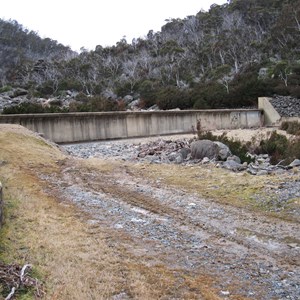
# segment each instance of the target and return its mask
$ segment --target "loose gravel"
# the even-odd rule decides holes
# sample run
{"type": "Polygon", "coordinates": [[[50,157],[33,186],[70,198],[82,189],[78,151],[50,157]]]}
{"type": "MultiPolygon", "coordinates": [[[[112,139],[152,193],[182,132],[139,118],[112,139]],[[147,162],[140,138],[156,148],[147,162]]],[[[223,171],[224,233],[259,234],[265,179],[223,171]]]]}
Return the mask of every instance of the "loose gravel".
{"type": "MultiPolygon", "coordinates": [[[[145,178],[137,178],[124,171],[109,178],[93,172],[80,175],[74,166],[70,166],[62,172],[60,179],[48,175],[44,177],[61,196],[61,198],[72,202],[89,215],[89,222],[129,236],[135,241],[130,250],[137,255],[142,253],[148,256],[147,263],[162,263],[174,268],[180,268],[189,272],[204,273],[220,280],[215,286],[221,298],[231,299],[231,295],[240,295],[249,299],[300,299],[300,232],[299,223],[271,218],[245,210],[223,205],[188,192],[160,185],[159,180],[155,181],[145,178]],[[105,192],[104,186],[106,182],[120,187],[124,192],[139,195],[140,203],[105,192]],[[149,199],[155,201],[156,205],[154,210],[149,209],[149,199]],[[77,176],[85,178],[84,182],[78,182],[77,176]]],[[[142,142],[124,141],[103,142],[69,145],[62,146],[72,155],[83,158],[95,157],[108,160],[115,159],[140,163],[138,155],[142,142]]],[[[261,201],[273,201],[276,208],[299,196],[300,180],[291,182],[284,181],[277,186],[270,184],[266,189],[270,197],[261,201]]]]}

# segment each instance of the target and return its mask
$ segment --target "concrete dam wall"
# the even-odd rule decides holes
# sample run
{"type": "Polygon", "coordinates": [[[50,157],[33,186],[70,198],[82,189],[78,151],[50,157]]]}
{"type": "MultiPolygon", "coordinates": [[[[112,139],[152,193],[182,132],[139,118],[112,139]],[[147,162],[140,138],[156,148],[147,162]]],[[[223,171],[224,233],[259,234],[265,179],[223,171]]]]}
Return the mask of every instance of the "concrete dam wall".
{"type": "Polygon", "coordinates": [[[6,123],[19,124],[33,131],[40,133],[45,137],[57,143],[66,143],[86,141],[128,138],[137,137],[190,133],[196,130],[197,122],[200,121],[202,130],[225,129],[250,128],[257,128],[263,125],[262,110],[190,110],[188,111],[157,111],[135,112],[112,112],[90,113],[39,114],[15,115],[0,115],[0,123],[6,123]]]}

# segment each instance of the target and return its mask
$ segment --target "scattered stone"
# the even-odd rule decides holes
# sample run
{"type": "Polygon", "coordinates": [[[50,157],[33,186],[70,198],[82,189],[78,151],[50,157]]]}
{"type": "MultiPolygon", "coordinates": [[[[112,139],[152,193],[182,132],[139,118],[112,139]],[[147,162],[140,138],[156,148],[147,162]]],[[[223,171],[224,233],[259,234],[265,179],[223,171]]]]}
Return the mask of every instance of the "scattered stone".
{"type": "Polygon", "coordinates": [[[202,164],[206,164],[210,162],[211,161],[208,157],[204,157],[201,162],[202,164]]]}
{"type": "Polygon", "coordinates": [[[227,157],[227,161],[231,161],[230,160],[234,161],[239,164],[241,164],[241,160],[238,156],[234,155],[230,155],[232,156],[227,157]]]}
{"type": "Polygon", "coordinates": [[[229,170],[236,172],[238,171],[242,171],[246,169],[246,168],[247,167],[242,164],[238,163],[234,160],[228,160],[222,164],[222,167],[229,170]]]}
{"type": "Polygon", "coordinates": [[[259,170],[256,174],[257,176],[268,175],[269,174],[267,170],[259,170]]]}
{"type": "Polygon", "coordinates": [[[295,159],[292,163],[291,162],[289,166],[292,167],[296,167],[300,166],[300,159],[295,159]]]}
{"type": "Polygon", "coordinates": [[[221,294],[224,296],[229,296],[230,294],[230,292],[228,291],[221,291],[221,294]]]}
{"type": "Polygon", "coordinates": [[[225,144],[221,145],[208,140],[183,139],[173,140],[168,140],[160,138],[156,140],[144,143],[135,144],[125,143],[124,141],[85,143],[87,144],[65,145],[64,147],[70,154],[86,158],[95,156],[108,157],[115,157],[123,160],[142,161],[158,164],[171,164],[169,163],[190,165],[201,164],[207,164],[211,163],[216,167],[220,167],[235,172],[247,171],[249,174],[261,176],[271,174],[282,174],[292,169],[295,173],[300,167],[300,160],[294,160],[289,166],[275,165],[271,165],[270,158],[267,154],[256,155],[254,154],[250,156],[254,162],[250,163],[244,162],[242,163],[240,158],[234,155],[228,156],[225,162],[220,160],[219,153],[221,147],[226,150],[226,155],[232,152],[225,144]]]}
{"type": "Polygon", "coordinates": [[[280,116],[285,117],[300,117],[300,99],[291,97],[292,96],[283,96],[275,95],[270,101],[270,102],[279,114],[280,116]]]}
{"type": "Polygon", "coordinates": [[[132,95],[126,95],[123,99],[126,104],[127,104],[131,103],[134,99],[132,95]]]}

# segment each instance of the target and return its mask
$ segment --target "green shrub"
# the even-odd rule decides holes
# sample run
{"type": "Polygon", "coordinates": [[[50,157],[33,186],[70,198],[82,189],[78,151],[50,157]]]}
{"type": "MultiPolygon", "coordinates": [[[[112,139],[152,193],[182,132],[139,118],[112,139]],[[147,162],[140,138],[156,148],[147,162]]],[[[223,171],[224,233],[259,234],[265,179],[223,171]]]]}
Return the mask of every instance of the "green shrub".
{"type": "Polygon", "coordinates": [[[288,133],[294,135],[296,135],[300,136],[300,123],[296,121],[286,121],[281,124],[280,129],[284,130],[288,133]]]}
{"type": "Polygon", "coordinates": [[[186,90],[182,90],[177,87],[173,86],[169,86],[160,90],[160,91],[157,96],[157,102],[156,102],[160,109],[166,110],[171,109],[179,108],[180,109],[187,109],[192,107],[192,100],[188,91],[186,90]]]}
{"type": "Polygon", "coordinates": [[[53,82],[49,81],[47,81],[45,82],[36,88],[39,93],[40,93],[42,97],[46,97],[52,95],[53,95],[54,91],[53,82]]]}
{"type": "Polygon", "coordinates": [[[139,86],[138,92],[139,92],[142,103],[144,108],[148,108],[156,104],[157,95],[158,91],[158,88],[155,83],[149,80],[144,80],[139,86]]]}
{"type": "Polygon", "coordinates": [[[261,141],[260,146],[258,150],[259,153],[266,153],[270,155],[271,159],[271,164],[278,164],[287,165],[297,158],[300,159],[300,139],[299,137],[289,140],[285,135],[278,134],[275,130],[268,139],[261,141]]]}
{"type": "MultiPolygon", "coordinates": [[[[300,159],[300,138],[298,135],[296,138],[290,139],[283,135],[279,134],[275,131],[266,140],[262,140],[257,148],[253,149],[252,148],[252,152],[259,154],[268,154],[270,157],[270,163],[274,165],[279,164],[283,165],[287,165],[291,163],[294,159],[300,159]]],[[[200,122],[197,126],[198,139],[207,139],[213,141],[218,141],[223,143],[229,147],[232,153],[240,158],[242,162],[249,163],[254,160],[250,158],[247,154],[250,150],[250,144],[228,138],[225,133],[220,136],[214,136],[211,131],[205,132],[201,131],[200,122]]],[[[285,129],[286,124],[283,124],[285,129]]]]}
{"type": "Polygon", "coordinates": [[[84,103],[88,102],[89,99],[87,95],[82,92],[80,92],[75,96],[75,100],[80,102],[84,102],[84,103]]]}
{"type": "Polygon", "coordinates": [[[224,108],[225,106],[226,99],[228,96],[225,89],[224,88],[221,84],[217,83],[212,83],[206,84],[200,83],[196,85],[190,93],[191,97],[191,101],[194,109],[201,109],[220,108],[224,108]]]}
{"type": "Polygon", "coordinates": [[[60,81],[58,86],[58,90],[73,90],[80,91],[82,88],[80,82],[79,82],[76,80],[71,78],[67,78],[60,81]]]}
{"type": "Polygon", "coordinates": [[[69,107],[69,111],[72,112],[93,112],[112,111],[117,111],[122,109],[122,105],[119,105],[118,101],[109,100],[103,97],[99,96],[95,96],[93,97],[89,97],[84,103],[78,102],[72,102],[69,107]]]}
{"type": "Polygon", "coordinates": [[[12,87],[8,85],[4,85],[6,86],[2,86],[0,89],[0,93],[2,93],[7,92],[12,90],[12,87]]]}
{"type": "Polygon", "coordinates": [[[44,107],[40,104],[32,103],[28,102],[24,102],[18,105],[4,108],[2,113],[5,114],[24,114],[43,113],[60,113],[67,112],[69,111],[65,108],[61,108],[57,106],[44,107]]]}

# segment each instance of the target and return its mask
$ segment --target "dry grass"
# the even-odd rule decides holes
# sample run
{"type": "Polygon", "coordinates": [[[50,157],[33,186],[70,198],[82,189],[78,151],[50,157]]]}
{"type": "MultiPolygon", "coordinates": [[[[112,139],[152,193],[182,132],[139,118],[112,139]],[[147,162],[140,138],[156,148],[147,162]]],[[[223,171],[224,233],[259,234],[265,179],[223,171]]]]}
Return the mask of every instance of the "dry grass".
{"type": "Polygon", "coordinates": [[[223,204],[242,208],[258,212],[263,212],[276,217],[285,219],[287,216],[285,215],[289,209],[299,206],[299,199],[291,200],[285,209],[276,214],[269,212],[269,207],[261,203],[257,202],[253,195],[258,195],[265,198],[269,197],[266,193],[265,188],[270,185],[276,185],[283,181],[295,180],[300,178],[299,174],[286,174],[263,176],[254,176],[244,172],[240,173],[236,173],[227,170],[206,165],[185,166],[177,165],[166,165],[149,164],[145,165],[135,165],[133,169],[135,170],[137,176],[143,177],[147,176],[155,180],[159,179],[164,184],[185,190],[196,194],[201,197],[223,204]]]}
{"type": "MultiPolygon", "coordinates": [[[[0,251],[1,259],[7,262],[30,263],[34,265],[34,270],[44,283],[47,292],[46,299],[111,299],[115,295],[123,295],[123,299],[166,299],[176,298],[185,299],[219,299],[211,287],[214,280],[203,274],[197,276],[161,265],[146,265],[147,257],[137,257],[127,251],[125,242],[132,243],[130,239],[86,222],[86,216],[70,204],[58,201],[54,195],[44,193],[48,186],[47,182],[41,180],[35,175],[39,172],[48,173],[60,173],[62,163],[71,160],[54,147],[20,126],[0,126],[0,179],[4,185],[5,212],[6,216],[5,226],[1,229],[0,251]]],[[[82,166],[88,172],[89,168],[97,168],[98,172],[109,173],[117,166],[98,163],[91,161],[89,166],[82,162],[82,166]]]]}

